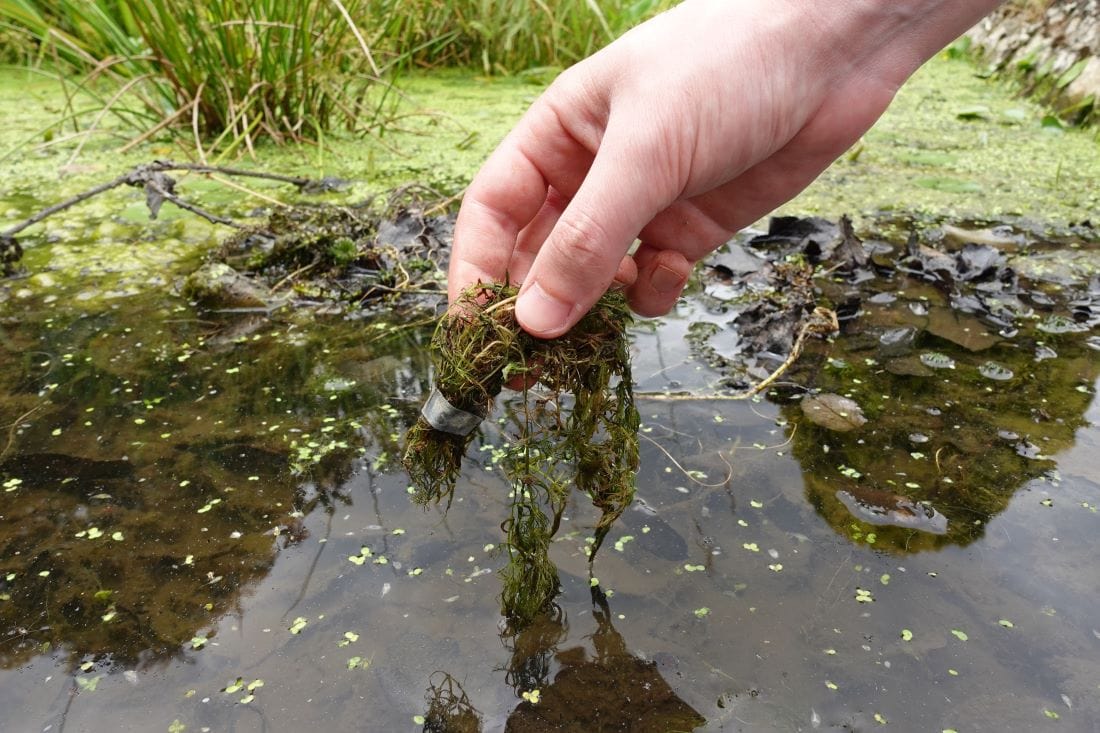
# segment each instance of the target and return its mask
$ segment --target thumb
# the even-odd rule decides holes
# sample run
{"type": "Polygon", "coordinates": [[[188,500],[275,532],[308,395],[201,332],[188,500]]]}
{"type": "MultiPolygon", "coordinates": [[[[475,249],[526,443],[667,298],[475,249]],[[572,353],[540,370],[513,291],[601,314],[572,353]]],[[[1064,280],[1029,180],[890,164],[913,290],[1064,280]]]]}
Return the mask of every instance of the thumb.
{"type": "Polygon", "coordinates": [[[587,176],[540,248],[520,290],[515,313],[521,326],[535,337],[552,338],[562,335],[580,320],[610,286],[624,256],[641,230],[663,206],[657,202],[653,175],[643,175],[641,162],[646,156],[638,151],[610,144],[607,134],[587,176]]]}

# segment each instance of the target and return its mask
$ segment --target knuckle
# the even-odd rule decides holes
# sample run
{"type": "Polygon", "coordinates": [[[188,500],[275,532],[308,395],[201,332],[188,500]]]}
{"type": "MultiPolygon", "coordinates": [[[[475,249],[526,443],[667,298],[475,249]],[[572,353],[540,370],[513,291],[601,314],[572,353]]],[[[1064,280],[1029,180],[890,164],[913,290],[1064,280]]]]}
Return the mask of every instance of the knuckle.
{"type": "Polygon", "coordinates": [[[609,259],[609,242],[605,228],[593,217],[585,212],[578,211],[562,217],[558,223],[558,231],[555,233],[559,250],[564,260],[574,266],[586,269],[605,267],[609,259]]]}

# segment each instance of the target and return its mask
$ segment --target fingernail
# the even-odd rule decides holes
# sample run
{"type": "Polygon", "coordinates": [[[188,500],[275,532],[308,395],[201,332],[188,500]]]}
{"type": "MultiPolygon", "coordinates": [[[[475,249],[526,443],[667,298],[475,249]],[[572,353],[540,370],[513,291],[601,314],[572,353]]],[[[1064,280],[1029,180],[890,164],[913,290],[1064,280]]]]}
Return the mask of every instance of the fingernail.
{"type": "Polygon", "coordinates": [[[557,335],[565,330],[569,320],[576,306],[565,302],[551,296],[537,282],[532,282],[517,302],[516,309],[517,319],[524,325],[525,329],[534,335],[557,335]]]}
{"type": "Polygon", "coordinates": [[[678,290],[684,285],[685,278],[675,271],[662,265],[658,265],[654,270],[650,280],[651,285],[655,291],[662,293],[666,293],[678,290]]]}

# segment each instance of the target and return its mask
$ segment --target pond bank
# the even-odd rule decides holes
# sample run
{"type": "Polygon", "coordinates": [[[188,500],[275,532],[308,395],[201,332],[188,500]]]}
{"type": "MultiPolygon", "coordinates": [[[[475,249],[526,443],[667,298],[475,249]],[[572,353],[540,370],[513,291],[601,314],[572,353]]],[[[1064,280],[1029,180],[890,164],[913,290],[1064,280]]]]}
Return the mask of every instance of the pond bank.
{"type": "Polygon", "coordinates": [[[1045,9],[1035,2],[1013,2],[1004,4],[969,31],[965,37],[977,46],[981,59],[1000,75],[1019,84],[1024,94],[1050,105],[1062,119],[1073,124],[1094,123],[1100,118],[1097,101],[1100,96],[1100,3],[1095,0],[1058,0],[1046,4],[1045,9]]]}

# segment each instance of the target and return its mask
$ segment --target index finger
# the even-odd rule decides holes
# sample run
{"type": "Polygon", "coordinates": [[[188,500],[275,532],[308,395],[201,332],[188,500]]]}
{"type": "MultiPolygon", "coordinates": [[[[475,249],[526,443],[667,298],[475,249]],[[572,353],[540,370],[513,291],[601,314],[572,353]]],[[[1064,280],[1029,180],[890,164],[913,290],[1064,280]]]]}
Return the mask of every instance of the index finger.
{"type": "Polygon", "coordinates": [[[551,186],[567,198],[578,189],[593,159],[593,150],[598,143],[598,124],[586,124],[583,114],[573,120],[582,131],[567,129],[554,102],[548,101],[549,90],[530,109],[484,164],[466,191],[456,220],[448,279],[449,298],[453,302],[464,289],[478,282],[498,282],[506,279],[520,231],[534,219],[545,202],[551,186]]]}

